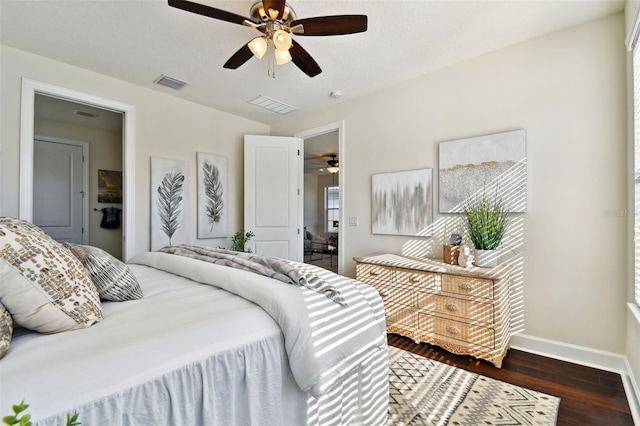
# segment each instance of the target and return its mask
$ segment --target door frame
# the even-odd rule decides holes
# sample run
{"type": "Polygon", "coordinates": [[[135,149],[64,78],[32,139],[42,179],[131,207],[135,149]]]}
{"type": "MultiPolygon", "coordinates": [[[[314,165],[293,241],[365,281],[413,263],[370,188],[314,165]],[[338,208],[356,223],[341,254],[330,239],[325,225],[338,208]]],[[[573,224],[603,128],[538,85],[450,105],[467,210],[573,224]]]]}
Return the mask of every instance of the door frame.
{"type": "Polygon", "coordinates": [[[82,237],[83,245],[89,245],[89,234],[90,230],[89,225],[89,159],[90,147],[88,142],[67,139],[40,135],[34,135],[34,144],[36,139],[37,140],[50,143],[54,143],[77,146],[81,147],[83,156],[82,167],[83,178],[82,187],[83,194],[82,205],[83,216],[82,223],[83,230],[82,237]]]}
{"type": "MultiPolygon", "coordinates": [[[[345,206],[346,200],[343,194],[345,194],[345,182],[343,170],[346,163],[346,159],[344,154],[345,132],[345,120],[336,122],[294,133],[294,137],[302,138],[303,140],[335,131],[338,133],[338,156],[340,163],[340,172],[338,175],[338,183],[340,190],[339,210],[340,208],[339,221],[343,225],[339,228],[344,229],[345,219],[345,206]]],[[[338,273],[342,275],[344,267],[346,232],[343,231],[338,233],[338,273]]],[[[304,174],[304,167],[301,167],[299,175],[299,187],[304,188],[303,184],[304,174]]],[[[300,214],[303,218],[303,212],[304,204],[301,199],[300,204],[300,214]]],[[[302,151],[301,159],[304,159],[304,141],[302,151]]],[[[300,249],[303,250],[303,243],[300,249]]]]}
{"type": "Polygon", "coordinates": [[[135,107],[118,101],[22,77],[21,97],[20,140],[20,181],[19,218],[31,222],[33,218],[33,171],[35,95],[40,94],[82,103],[104,109],[115,111],[123,114],[123,189],[122,246],[123,260],[126,261],[136,253],[135,246],[135,149],[135,107]]]}

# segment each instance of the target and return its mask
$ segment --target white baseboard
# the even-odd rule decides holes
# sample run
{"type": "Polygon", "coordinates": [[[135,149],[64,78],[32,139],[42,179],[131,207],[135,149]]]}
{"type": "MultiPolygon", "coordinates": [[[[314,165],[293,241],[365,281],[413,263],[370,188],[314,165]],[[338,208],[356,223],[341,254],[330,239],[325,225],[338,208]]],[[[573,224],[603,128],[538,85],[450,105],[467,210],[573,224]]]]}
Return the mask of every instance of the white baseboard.
{"type": "Polygon", "coordinates": [[[632,415],[636,424],[640,426],[640,389],[634,379],[627,358],[622,355],[541,338],[519,333],[511,337],[511,348],[573,363],[620,374],[632,415]]]}

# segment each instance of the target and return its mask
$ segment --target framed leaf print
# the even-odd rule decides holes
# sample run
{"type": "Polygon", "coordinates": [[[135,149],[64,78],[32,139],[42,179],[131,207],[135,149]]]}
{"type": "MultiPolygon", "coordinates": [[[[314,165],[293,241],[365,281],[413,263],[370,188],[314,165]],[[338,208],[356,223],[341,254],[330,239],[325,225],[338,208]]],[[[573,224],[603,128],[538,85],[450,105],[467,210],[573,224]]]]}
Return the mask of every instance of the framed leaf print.
{"type": "Polygon", "coordinates": [[[156,250],[168,245],[176,245],[188,243],[188,162],[182,161],[151,157],[151,250],[156,250]]]}
{"type": "Polygon", "coordinates": [[[216,238],[223,238],[228,236],[227,192],[228,186],[227,182],[228,178],[227,158],[198,152],[197,160],[198,201],[197,212],[198,216],[197,239],[216,238]]]}

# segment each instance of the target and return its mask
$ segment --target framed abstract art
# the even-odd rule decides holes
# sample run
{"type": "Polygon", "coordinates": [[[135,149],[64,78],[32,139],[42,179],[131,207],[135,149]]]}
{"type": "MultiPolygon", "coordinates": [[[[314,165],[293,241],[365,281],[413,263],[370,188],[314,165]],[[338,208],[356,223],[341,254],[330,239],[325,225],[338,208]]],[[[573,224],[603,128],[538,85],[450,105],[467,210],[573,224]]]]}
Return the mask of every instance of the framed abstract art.
{"type": "Polygon", "coordinates": [[[433,168],[376,174],[372,175],[372,234],[378,234],[421,236],[431,236],[431,227],[433,220],[433,168]]]}

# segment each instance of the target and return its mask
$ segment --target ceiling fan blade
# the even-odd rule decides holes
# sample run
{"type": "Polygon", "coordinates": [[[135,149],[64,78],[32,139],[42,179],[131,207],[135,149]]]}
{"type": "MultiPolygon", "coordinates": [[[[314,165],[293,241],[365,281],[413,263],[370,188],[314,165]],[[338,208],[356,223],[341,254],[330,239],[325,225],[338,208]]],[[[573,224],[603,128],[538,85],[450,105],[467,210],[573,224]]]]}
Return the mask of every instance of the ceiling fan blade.
{"type": "Polygon", "coordinates": [[[242,65],[254,56],[247,44],[245,44],[235,53],[229,59],[223,66],[224,68],[231,69],[236,69],[242,65]]]}
{"type": "Polygon", "coordinates": [[[366,15],[337,15],[335,16],[330,16],[316,17],[296,20],[290,23],[290,27],[295,35],[311,36],[324,36],[350,34],[367,31],[367,24],[368,20],[366,15]],[[296,25],[302,25],[302,29],[296,29],[296,25]]]}
{"type": "Polygon", "coordinates": [[[192,2],[185,0],[168,0],[168,4],[173,7],[190,12],[213,18],[237,24],[242,25],[246,21],[256,23],[249,18],[226,11],[201,4],[192,2]]]}
{"type": "Polygon", "coordinates": [[[273,19],[271,20],[282,19],[284,12],[285,12],[286,0],[262,0],[264,11],[271,17],[269,13],[271,8],[273,10],[278,11],[277,16],[271,18],[273,19]]]}
{"type": "Polygon", "coordinates": [[[300,46],[297,42],[293,41],[290,49],[290,53],[292,57],[292,62],[306,74],[310,77],[314,77],[322,72],[321,68],[319,66],[315,60],[311,57],[307,51],[300,46]]]}

